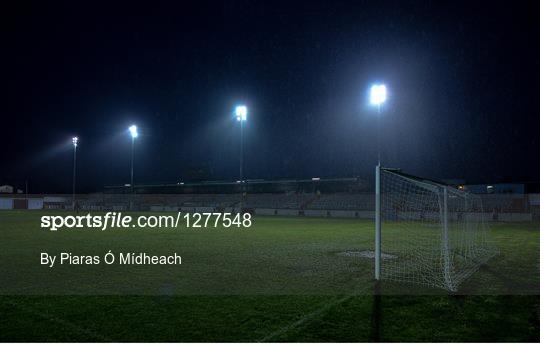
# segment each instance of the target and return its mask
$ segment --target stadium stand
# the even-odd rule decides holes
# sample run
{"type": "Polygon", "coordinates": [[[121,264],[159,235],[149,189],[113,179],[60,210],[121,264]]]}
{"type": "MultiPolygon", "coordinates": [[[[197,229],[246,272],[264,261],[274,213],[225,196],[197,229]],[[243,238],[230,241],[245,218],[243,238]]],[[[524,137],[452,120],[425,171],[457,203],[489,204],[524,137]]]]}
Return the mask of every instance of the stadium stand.
{"type": "Polygon", "coordinates": [[[528,206],[527,196],[523,194],[482,194],[478,196],[480,196],[482,200],[483,212],[491,212],[496,211],[506,213],[512,213],[525,212],[529,211],[528,206]]]}
{"type": "Polygon", "coordinates": [[[326,210],[374,210],[374,199],[373,194],[351,194],[339,193],[337,194],[322,194],[312,202],[307,205],[305,209],[326,210]]]}
{"type": "Polygon", "coordinates": [[[302,193],[298,194],[294,193],[286,193],[284,194],[250,194],[246,195],[246,199],[244,205],[247,208],[264,208],[287,209],[300,209],[302,204],[308,200],[314,197],[313,194],[306,194],[302,193]]]}
{"type": "MultiPolygon", "coordinates": [[[[373,194],[364,188],[365,183],[353,178],[348,179],[334,179],[328,182],[317,180],[259,182],[245,185],[234,183],[207,183],[179,185],[162,185],[154,187],[147,186],[136,188],[133,194],[130,188],[120,187],[107,189],[103,192],[77,196],[77,209],[84,211],[125,211],[130,209],[141,211],[195,211],[199,212],[216,211],[236,212],[242,207],[246,211],[253,211],[259,214],[301,216],[346,217],[371,218],[375,207],[373,194]],[[149,191],[161,191],[155,193],[149,191]]],[[[473,211],[488,214],[487,218],[496,221],[515,221],[540,220],[540,194],[514,193],[483,193],[478,195],[482,200],[482,206],[473,211]]],[[[40,195],[0,194],[0,209],[30,209],[67,210],[72,209],[72,195],[40,195]]]]}

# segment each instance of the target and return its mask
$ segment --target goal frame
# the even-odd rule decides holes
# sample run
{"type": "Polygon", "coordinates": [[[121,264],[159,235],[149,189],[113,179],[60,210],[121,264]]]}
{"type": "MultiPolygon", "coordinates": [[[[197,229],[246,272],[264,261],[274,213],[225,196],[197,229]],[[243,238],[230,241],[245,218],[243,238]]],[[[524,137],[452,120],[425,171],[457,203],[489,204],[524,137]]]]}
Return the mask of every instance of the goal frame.
{"type": "Polygon", "coordinates": [[[439,194],[439,210],[441,234],[440,251],[440,255],[442,263],[442,273],[445,285],[445,289],[452,291],[457,291],[457,283],[453,278],[452,271],[453,264],[451,254],[449,231],[449,193],[454,192],[449,190],[449,186],[438,182],[402,173],[400,169],[390,168],[384,168],[378,163],[375,168],[375,246],[374,255],[375,261],[374,276],[377,283],[383,279],[382,272],[382,203],[381,186],[382,178],[381,173],[384,171],[396,174],[403,178],[412,182],[424,189],[439,194]]]}

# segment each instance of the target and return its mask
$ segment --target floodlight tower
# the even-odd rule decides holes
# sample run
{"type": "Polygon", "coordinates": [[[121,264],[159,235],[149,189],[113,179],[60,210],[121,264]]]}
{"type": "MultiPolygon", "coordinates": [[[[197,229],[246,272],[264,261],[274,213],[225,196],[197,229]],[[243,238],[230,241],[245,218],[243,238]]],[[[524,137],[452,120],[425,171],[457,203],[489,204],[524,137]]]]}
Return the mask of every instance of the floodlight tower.
{"type": "Polygon", "coordinates": [[[248,111],[246,106],[244,105],[240,105],[235,108],[235,113],[237,121],[240,122],[240,170],[239,168],[240,174],[240,182],[242,183],[244,182],[243,169],[243,124],[247,119],[247,115],[248,111]]]}
{"type": "Polygon", "coordinates": [[[377,106],[377,141],[378,163],[380,166],[380,125],[381,109],[382,105],[386,100],[387,94],[386,85],[382,84],[371,85],[370,94],[370,103],[375,106],[377,106]]]}
{"type": "Polygon", "coordinates": [[[377,141],[378,161],[375,172],[375,179],[376,183],[375,192],[375,278],[378,282],[382,276],[380,276],[381,270],[381,196],[381,192],[380,188],[381,182],[381,169],[380,146],[380,128],[381,106],[386,101],[387,95],[386,85],[382,84],[376,84],[371,86],[370,93],[370,103],[375,106],[377,106],[377,141]]]}
{"type": "Polygon", "coordinates": [[[74,157],[73,160],[73,170],[72,191],[72,209],[75,210],[75,205],[76,185],[76,156],[79,138],[78,140],[78,137],[74,137],[72,138],[73,150],[74,157]]]}
{"type": "Polygon", "coordinates": [[[133,193],[134,187],[133,182],[134,184],[134,144],[135,140],[138,136],[138,132],[137,127],[136,125],[131,125],[128,129],[130,133],[132,141],[131,148],[131,174],[130,185],[132,193],[133,193]]]}

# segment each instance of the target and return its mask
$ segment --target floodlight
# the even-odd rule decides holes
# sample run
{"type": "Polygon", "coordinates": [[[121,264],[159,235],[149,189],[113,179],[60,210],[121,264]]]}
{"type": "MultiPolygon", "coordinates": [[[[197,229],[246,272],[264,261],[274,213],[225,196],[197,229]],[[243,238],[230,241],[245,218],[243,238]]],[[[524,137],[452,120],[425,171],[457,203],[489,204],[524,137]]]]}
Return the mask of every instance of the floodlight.
{"type": "MultiPolygon", "coordinates": [[[[244,179],[243,170],[243,149],[244,151],[243,144],[244,146],[243,139],[243,130],[244,125],[243,122],[247,120],[247,116],[248,112],[247,106],[243,105],[240,105],[236,106],[235,111],[236,118],[240,125],[240,165],[239,172],[240,180],[237,180],[237,183],[243,183],[244,179]]],[[[240,204],[240,208],[242,208],[242,201],[240,204]]]]}
{"type": "Polygon", "coordinates": [[[247,119],[247,113],[248,111],[246,106],[242,105],[236,107],[235,112],[237,120],[238,121],[246,121],[247,119]]]}
{"type": "Polygon", "coordinates": [[[376,105],[380,105],[385,102],[387,96],[387,92],[386,87],[383,83],[379,85],[373,85],[370,90],[370,100],[371,104],[376,105]]]}
{"type": "Polygon", "coordinates": [[[133,138],[139,137],[138,136],[137,126],[135,125],[131,125],[129,128],[130,133],[132,137],[133,138]]]}
{"type": "MultiPolygon", "coordinates": [[[[129,186],[130,186],[132,194],[134,191],[134,152],[135,140],[138,136],[137,126],[135,125],[131,125],[128,129],[131,135],[132,140],[131,141],[131,177],[129,186]]],[[[133,203],[131,200],[130,205],[130,210],[133,209],[133,203]]]]}
{"type": "Polygon", "coordinates": [[[72,209],[75,210],[75,206],[76,202],[75,202],[76,182],[76,162],[77,154],[78,140],[79,140],[77,136],[73,137],[72,136],[73,152],[73,169],[72,190],[72,209]]]}

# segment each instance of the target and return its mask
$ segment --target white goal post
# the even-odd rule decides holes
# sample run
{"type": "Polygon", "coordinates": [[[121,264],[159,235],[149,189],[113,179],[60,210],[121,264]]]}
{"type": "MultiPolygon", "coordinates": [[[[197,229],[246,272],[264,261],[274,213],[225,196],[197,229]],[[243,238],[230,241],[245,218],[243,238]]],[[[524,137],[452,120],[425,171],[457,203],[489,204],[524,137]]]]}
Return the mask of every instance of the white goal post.
{"type": "Polygon", "coordinates": [[[382,168],[379,164],[376,168],[375,258],[375,280],[381,279],[420,284],[431,287],[440,288],[451,291],[456,291],[461,283],[497,252],[490,242],[489,229],[483,218],[483,210],[481,200],[479,196],[433,181],[402,173],[398,170],[382,168]]]}

